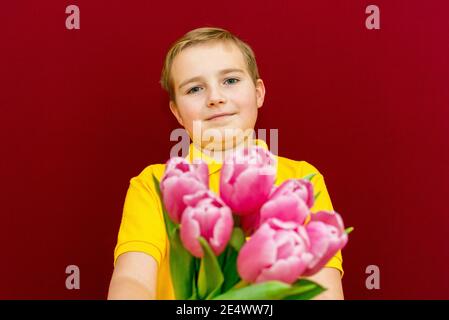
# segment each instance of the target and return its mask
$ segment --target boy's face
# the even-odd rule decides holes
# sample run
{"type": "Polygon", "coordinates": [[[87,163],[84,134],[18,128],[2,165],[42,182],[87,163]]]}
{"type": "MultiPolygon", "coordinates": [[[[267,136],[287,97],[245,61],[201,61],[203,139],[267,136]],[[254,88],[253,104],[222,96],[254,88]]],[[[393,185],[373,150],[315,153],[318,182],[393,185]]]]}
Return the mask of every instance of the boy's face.
{"type": "Polygon", "coordinates": [[[203,148],[222,150],[233,146],[242,139],[241,133],[249,129],[253,130],[257,117],[258,109],[263,105],[265,90],[263,82],[260,78],[254,83],[248,71],[243,55],[237,46],[230,42],[210,42],[186,48],[177,55],[172,64],[171,72],[175,95],[175,101],[170,101],[170,108],[180,124],[187,130],[194,143],[200,143],[203,148]],[[196,125],[201,124],[201,142],[194,135],[194,120],[196,125]],[[209,141],[211,135],[215,137],[209,141]],[[217,139],[217,133],[221,140],[217,139]],[[230,131],[235,133],[229,135],[230,131]]]}

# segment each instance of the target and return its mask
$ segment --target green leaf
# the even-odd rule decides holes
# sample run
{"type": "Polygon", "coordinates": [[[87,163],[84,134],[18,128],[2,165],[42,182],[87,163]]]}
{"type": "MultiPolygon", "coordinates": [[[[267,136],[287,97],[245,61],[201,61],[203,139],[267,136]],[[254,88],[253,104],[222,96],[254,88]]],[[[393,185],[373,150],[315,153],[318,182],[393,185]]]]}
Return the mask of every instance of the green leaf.
{"type": "Polygon", "coordinates": [[[214,298],[214,300],[277,300],[281,299],[288,294],[292,287],[288,284],[278,281],[269,281],[250,285],[242,288],[232,289],[214,298]]]}
{"type": "Polygon", "coordinates": [[[178,229],[177,227],[173,233],[172,237],[169,239],[170,243],[170,270],[176,299],[187,299],[193,295],[192,289],[195,284],[195,263],[194,258],[184,247],[181,241],[178,229]]]}
{"type": "Polygon", "coordinates": [[[325,288],[314,282],[309,280],[304,279],[300,279],[292,285],[292,288],[287,296],[282,299],[287,300],[309,300],[326,290],[325,288]]]}
{"type": "Polygon", "coordinates": [[[346,229],[345,228],[345,233],[348,234],[350,234],[354,229],[354,227],[350,227],[346,229]]]}
{"type": "Polygon", "coordinates": [[[200,299],[211,299],[220,292],[224,279],[224,277],[219,265],[217,259],[212,250],[207,242],[203,237],[199,237],[198,239],[204,252],[204,256],[201,260],[200,268],[198,278],[198,295],[200,299]]]}
{"type": "Polygon", "coordinates": [[[234,228],[231,236],[229,244],[237,251],[239,251],[245,242],[245,237],[244,233],[242,229],[238,227],[237,227],[235,228],[234,228]]]}
{"type": "Polygon", "coordinates": [[[198,291],[197,282],[200,266],[201,259],[194,257],[194,270],[192,282],[192,295],[190,299],[188,300],[197,300],[199,299],[198,295],[198,291]]]}
{"type": "Polygon", "coordinates": [[[222,271],[224,266],[224,265],[226,262],[228,246],[227,246],[223,252],[218,256],[217,257],[217,261],[222,271]]]}
{"type": "Polygon", "coordinates": [[[170,239],[177,225],[171,220],[166,210],[163,200],[162,194],[160,188],[160,183],[157,179],[153,173],[153,179],[156,189],[157,193],[159,197],[163,213],[167,233],[170,239]]]}
{"type": "MultiPolygon", "coordinates": [[[[197,272],[194,272],[192,282],[192,294],[189,300],[196,300],[198,299],[197,286],[196,282],[197,276],[197,272]]],[[[196,265],[196,261],[194,262],[196,265]]],[[[197,260],[196,258],[194,259],[197,260]]]]}
{"type": "Polygon", "coordinates": [[[279,300],[283,299],[288,300],[304,300],[311,299],[325,290],[326,289],[311,280],[301,279],[291,285],[278,281],[269,281],[257,284],[247,285],[242,281],[242,287],[238,288],[237,284],[236,289],[232,289],[214,298],[216,300],[279,300]]]}
{"type": "Polygon", "coordinates": [[[318,174],[316,173],[312,173],[308,175],[307,175],[301,179],[304,179],[310,181],[311,181],[312,178],[316,175],[318,174]]]}
{"type": "Polygon", "coordinates": [[[201,259],[200,258],[196,258],[195,256],[194,260],[195,258],[195,268],[196,276],[198,276],[200,268],[201,259]]]}
{"type": "Polygon", "coordinates": [[[179,225],[173,222],[168,215],[164,205],[162,195],[160,189],[159,182],[153,173],[153,180],[160,200],[170,247],[170,271],[176,299],[188,299],[194,295],[193,287],[196,286],[195,281],[195,262],[194,258],[184,247],[181,241],[179,233],[179,225]]]}
{"type": "Polygon", "coordinates": [[[314,197],[314,201],[316,201],[319,196],[320,195],[322,191],[320,190],[314,197]]]}
{"type": "Polygon", "coordinates": [[[213,299],[213,298],[221,293],[221,286],[219,286],[215,288],[206,298],[206,300],[210,300],[213,299]]]}
{"type": "Polygon", "coordinates": [[[222,288],[222,292],[226,292],[241,280],[237,270],[237,258],[239,252],[235,250],[232,246],[228,246],[225,251],[226,255],[225,263],[223,268],[223,272],[226,276],[222,288]]]}

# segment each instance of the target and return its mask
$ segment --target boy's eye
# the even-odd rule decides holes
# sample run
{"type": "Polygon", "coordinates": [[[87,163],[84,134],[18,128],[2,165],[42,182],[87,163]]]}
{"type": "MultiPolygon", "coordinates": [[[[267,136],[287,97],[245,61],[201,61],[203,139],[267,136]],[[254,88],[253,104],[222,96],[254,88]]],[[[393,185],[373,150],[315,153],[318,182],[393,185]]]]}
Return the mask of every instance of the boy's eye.
{"type": "Polygon", "coordinates": [[[230,79],[226,79],[225,82],[226,83],[230,84],[234,84],[240,81],[239,79],[235,78],[228,78],[230,79]]]}
{"type": "Polygon", "coordinates": [[[193,87],[189,90],[188,90],[187,94],[195,93],[199,91],[200,87],[196,86],[194,87],[193,87]]]}

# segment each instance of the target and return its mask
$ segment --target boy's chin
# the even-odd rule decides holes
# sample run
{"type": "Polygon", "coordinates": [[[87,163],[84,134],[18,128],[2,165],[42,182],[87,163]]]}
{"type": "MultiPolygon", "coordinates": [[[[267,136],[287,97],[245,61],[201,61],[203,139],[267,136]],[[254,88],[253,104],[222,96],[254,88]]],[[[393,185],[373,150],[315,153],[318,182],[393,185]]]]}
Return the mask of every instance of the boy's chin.
{"type": "Polygon", "coordinates": [[[248,131],[252,131],[254,128],[249,128],[240,122],[236,121],[232,121],[234,122],[224,123],[208,124],[203,126],[202,131],[203,136],[209,135],[210,136],[219,134],[222,137],[237,136],[247,134],[248,131]]]}

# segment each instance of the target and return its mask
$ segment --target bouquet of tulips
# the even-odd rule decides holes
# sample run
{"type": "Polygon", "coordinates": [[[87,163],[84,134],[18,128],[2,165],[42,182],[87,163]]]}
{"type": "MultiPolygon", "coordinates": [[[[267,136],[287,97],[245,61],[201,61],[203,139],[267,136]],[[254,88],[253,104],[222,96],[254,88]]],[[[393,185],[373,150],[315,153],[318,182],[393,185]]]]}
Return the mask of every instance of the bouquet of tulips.
{"type": "Polygon", "coordinates": [[[253,146],[236,152],[222,163],[219,196],[209,189],[209,174],[207,164],[201,161],[190,163],[185,158],[173,157],[167,162],[165,172],[160,182],[153,177],[162,200],[167,233],[170,244],[170,269],[176,299],[204,300],[209,299],[262,299],[311,299],[326,289],[314,282],[301,278],[316,274],[347,242],[350,229],[345,230],[340,215],[335,212],[320,211],[312,214],[310,210],[319,194],[314,195],[311,180],[315,173],[300,179],[290,179],[275,187],[276,167],[274,155],[260,146],[253,146]]]}

